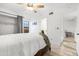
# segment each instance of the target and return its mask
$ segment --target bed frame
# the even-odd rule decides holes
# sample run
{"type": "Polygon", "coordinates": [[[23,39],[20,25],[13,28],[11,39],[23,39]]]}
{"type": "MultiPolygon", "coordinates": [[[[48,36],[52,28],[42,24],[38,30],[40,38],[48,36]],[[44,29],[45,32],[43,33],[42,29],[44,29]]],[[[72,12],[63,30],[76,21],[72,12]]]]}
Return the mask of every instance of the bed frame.
{"type": "Polygon", "coordinates": [[[43,47],[45,48],[39,50],[34,56],[43,56],[48,50],[48,46],[43,47]]]}

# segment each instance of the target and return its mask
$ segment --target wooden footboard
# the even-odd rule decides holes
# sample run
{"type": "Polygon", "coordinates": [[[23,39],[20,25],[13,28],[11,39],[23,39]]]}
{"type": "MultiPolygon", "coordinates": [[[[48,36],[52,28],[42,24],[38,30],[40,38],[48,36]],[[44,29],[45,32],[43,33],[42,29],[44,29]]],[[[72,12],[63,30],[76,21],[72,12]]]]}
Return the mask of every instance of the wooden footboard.
{"type": "Polygon", "coordinates": [[[43,47],[45,48],[39,50],[35,55],[36,56],[43,56],[48,50],[48,46],[43,47]]]}

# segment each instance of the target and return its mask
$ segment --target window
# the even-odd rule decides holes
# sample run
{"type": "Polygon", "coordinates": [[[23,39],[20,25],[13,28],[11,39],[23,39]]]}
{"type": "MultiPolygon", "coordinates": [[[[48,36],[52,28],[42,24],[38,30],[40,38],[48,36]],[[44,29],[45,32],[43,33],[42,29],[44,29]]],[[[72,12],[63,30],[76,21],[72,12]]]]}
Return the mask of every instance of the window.
{"type": "Polygon", "coordinates": [[[23,33],[28,33],[29,31],[29,21],[23,21],[23,33]]]}

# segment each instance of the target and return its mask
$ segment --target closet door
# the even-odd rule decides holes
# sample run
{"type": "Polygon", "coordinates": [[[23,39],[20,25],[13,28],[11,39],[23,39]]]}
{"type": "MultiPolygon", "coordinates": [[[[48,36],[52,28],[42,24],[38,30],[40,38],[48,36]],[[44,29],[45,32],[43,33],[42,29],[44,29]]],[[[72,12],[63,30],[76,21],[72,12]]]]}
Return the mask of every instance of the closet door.
{"type": "Polygon", "coordinates": [[[18,22],[17,24],[17,18],[10,17],[8,16],[0,15],[0,35],[9,34],[13,34],[18,32],[18,24],[17,26],[18,22]]]}

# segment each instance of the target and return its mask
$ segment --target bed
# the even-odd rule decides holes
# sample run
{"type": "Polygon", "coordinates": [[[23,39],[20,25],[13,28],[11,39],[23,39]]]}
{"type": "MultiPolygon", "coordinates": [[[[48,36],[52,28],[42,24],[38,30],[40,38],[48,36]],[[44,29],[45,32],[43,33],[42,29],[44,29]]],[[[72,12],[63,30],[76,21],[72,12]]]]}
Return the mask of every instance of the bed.
{"type": "Polygon", "coordinates": [[[44,50],[46,52],[44,49],[46,48],[46,45],[44,41],[42,36],[38,34],[28,33],[30,34],[22,33],[20,34],[15,34],[1,35],[0,38],[0,56],[32,56],[36,55],[34,56],[38,55],[43,52],[44,54],[44,50]]]}

